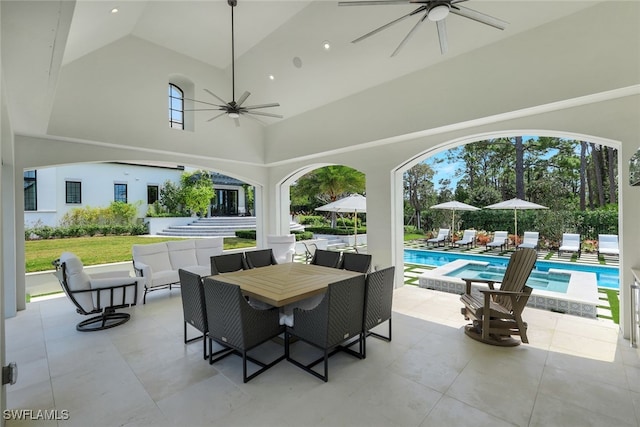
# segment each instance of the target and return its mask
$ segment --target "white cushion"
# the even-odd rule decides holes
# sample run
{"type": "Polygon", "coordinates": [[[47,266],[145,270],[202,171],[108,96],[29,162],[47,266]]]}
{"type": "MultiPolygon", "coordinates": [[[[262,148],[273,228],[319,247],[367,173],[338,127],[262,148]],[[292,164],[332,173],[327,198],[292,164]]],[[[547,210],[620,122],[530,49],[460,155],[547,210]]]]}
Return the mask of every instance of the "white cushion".
{"type": "Polygon", "coordinates": [[[179,275],[177,270],[165,270],[161,271],[154,271],[150,279],[148,277],[145,286],[148,288],[167,285],[179,282],[179,275]]]}
{"type": "Polygon", "coordinates": [[[107,287],[118,286],[134,283],[137,290],[138,301],[135,300],[136,293],[134,287],[127,287],[124,302],[122,298],[123,289],[116,289],[113,293],[113,300],[111,300],[111,290],[92,292],[94,307],[103,309],[111,305],[129,304],[134,304],[140,301],[143,294],[142,286],[145,282],[145,278],[130,277],[127,271],[123,271],[127,275],[114,276],[110,277],[99,274],[90,275],[91,289],[99,289],[107,287]],[[98,294],[100,294],[100,300],[98,303],[98,294]]]}
{"type": "Polygon", "coordinates": [[[171,264],[168,252],[167,244],[163,242],[164,243],[160,243],[137,245],[133,245],[132,250],[134,263],[137,262],[142,263],[148,266],[152,275],[157,271],[171,270],[171,264]]]}
{"type": "MultiPolygon", "coordinates": [[[[91,289],[90,277],[84,270],[83,265],[79,258],[74,254],[69,252],[64,252],[60,258],[60,264],[65,263],[66,279],[67,285],[70,291],[87,290],[91,289]]],[[[86,312],[90,312],[94,310],[94,304],[91,296],[91,292],[86,292],[82,293],[74,293],[73,297],[77,302],[86,312]]]]}
{"type": "Polygon", "coordinates": [[[223,253],[224,244],[223,237],[213,237],[209,238],[196,239],[195,242],[197,264],[201,266],[206,266],[209,268],[209,272],[207,275],[211,274],[210,268],[211,264],[210,257],[219,255],[223,253]]]}
{"type": "Polygon", "coordinates": [[[175,270],[197,264],[195,245],[195,240],[185,240],[183,241],[170,241],[166,243],[171,264],[171,269],[175,270]]]}

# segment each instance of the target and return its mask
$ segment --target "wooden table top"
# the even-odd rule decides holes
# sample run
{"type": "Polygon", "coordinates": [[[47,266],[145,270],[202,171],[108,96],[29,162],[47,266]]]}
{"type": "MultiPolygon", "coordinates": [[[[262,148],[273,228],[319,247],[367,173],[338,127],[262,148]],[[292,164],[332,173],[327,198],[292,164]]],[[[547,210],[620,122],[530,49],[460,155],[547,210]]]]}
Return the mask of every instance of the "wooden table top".
{"type": "Polygon", "coordinates": [[[335,268],[293,262],[228,273],[223,273],[217,276],[210,276],[214,279],[232,284],[239,285],[244,294],[274,306],[279,307],[325,292],[329,284],[335,282],[360,275],[361,273],[335,268]]]}

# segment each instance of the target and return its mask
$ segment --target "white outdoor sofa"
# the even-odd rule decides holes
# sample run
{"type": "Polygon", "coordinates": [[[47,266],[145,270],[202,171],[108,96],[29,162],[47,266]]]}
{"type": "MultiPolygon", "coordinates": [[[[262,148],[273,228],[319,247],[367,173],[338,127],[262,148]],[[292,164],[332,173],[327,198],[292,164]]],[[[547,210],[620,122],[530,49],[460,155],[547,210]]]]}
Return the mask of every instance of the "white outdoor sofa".
{"type": "Polygon", "coordinates": [[[160,243],[133,245],[132,250],[133,264],[137,276],[146,278],[142,303],[146,303],[146,294],[150,291],[167,288],[171,289],[172,285],[178,285],[180,281],[178,270],[183,269],[202,276],[211,275],[211,257],[223,253],[223,237],[204,238],[166,242],[160,243]]]}

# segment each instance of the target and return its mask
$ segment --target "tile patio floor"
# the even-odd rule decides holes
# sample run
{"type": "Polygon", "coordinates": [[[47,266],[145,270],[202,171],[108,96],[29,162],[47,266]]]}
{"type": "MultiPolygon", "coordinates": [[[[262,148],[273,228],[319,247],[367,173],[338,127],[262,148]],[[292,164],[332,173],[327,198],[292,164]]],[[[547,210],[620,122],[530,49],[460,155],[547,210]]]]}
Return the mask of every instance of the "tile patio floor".
{"type": "MultiPolygon", "coordinates": [[[[458,296],[406,285],[394,291],[393,342],[369,339],[367,360],[359,360],[340,353],[329,360],[330,380],[325,384],[285,360],[248,383],[242,384],[240,357],[230,357],[212,366],[202,360],[200,344],[183,345],[180,290],[151,292],[146,305],[130,308],[131,321],[113,329],[92,333],[76,332],[74,325],[81,320],[65,297],[32,302],[15,317],[6,320],[7,360],[19,363],[19,383],[7,388],[7,409],[48,409],[69,410],[68,421],[6,421],[7,426],[206,426],[504,426],[638,426],[640,422],[640,358],[612,323],[526,308],[524,316],[529,325],[530,344],[512,348],[492,347],[465,337],[458,296]]],[[[268,353],[279,349],[269,342],[268,353]]],[[[299,342],[302,353],[311,351],[299,342]]]]}

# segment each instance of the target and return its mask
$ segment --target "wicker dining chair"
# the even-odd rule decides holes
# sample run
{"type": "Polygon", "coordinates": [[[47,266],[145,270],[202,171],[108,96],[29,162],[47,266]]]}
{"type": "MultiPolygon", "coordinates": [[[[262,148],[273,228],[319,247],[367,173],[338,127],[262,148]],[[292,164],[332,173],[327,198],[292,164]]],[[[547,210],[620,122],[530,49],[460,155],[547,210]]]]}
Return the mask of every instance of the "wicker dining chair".
{"type": "Polygon", "coordinates": [[[239,253],[224,254],[211,257],[211,271],[212,275],[216,275],[221,273],[225,273],[248,269],[244,253],[238,252],[239,253]]]}
{"type": "Polygon", "coordinates": [[[272,249],[264,249],[262,250],[257,250],[249,251],[245,252],[245,255],[248,268],[252,269],[253,268],[263,267],[278,264],[274,256],[272,249]]]}
{"type": "Polygon", "coordinates": [[[372,256],[368,254],[364,254],[352,253],[345,252],[342,256],[342,260],[340,266],[340,268],[351,271],[363,273],[368,273],[371,264],[372,256]]]}
{"type": "Polygon", "coordinates": [[[181,297],[183,310],[184,328],[184,343],[187,344],[202,339],[203,345],[203,356],[205,360],[208,357],[207,346],[208,325],[206,308],[204,298],[203,282],[201,276],[183,269],[178,270],[180,279],[181,291],[181,297]],[[188,339],[187,328],[188,324],[202,333],[202,335],[188,339]]]}
{"type": "Polygon", "coordinates": [[[375,271],[367,275],[365,290],[365,299],[363,329],[364,333],[363,352],[363,357],[366,357],[366,338],[370,336],[390,342],[392,338],[392,306],[395,272],[395,267],[392,266],[387,268],[375,271]],[[388,322],[388,334],[387,336],[371,331],[375,327],[385,322],[388,322]]]}
{"type": "Polygon", "coordinates": [[[258,360],[246,353],[251,350],[279,335],[284,331],[284,327],[279,324],[279,310],[275,308],[264,310],[258,310],[249,305],[243,296],[239,286],[223,282],[207,276],[204,280],[204,289],[205,301],[209,322],[209,344],[211,349],[214,341],[224,348],[216,353],[210,352],[209,364],[213,364],[231,354],[236,354],[242,356],[243,372],[243,382],[247,382],[276,364],[285,358],[284,354],[267,363],[258,360]],[[247,375],[247,360],[261,367],[251,375],[247,375]]]}
{"type": "Polygon", "coordinates": [[[332,251],[319,249],[316,249],[314,253],[313,258],[310,263],[311,264],[329,267],[338,268],[340,264],[340,259],[341,253],[336,251],[332,251]]]}
{"type": "Polygon", "coordinates": [[[341,348],[341,344],[355,340],[349,344],[359,343],[359,353],[349,351],[350,354],[354,354],[359,358],[363,358],[362,352],[363,332],[363,316],[365,285],[365,275],[359,275],[354,277],[329,284],[326,294],[320,303],[314,308],[310,310],[294,309],[293,320],[293,326],[286,328],[285,337],[285,353],[288,361],[326,382],[328,381],[328,358],[341,348]],[[323,355],[312,363],[304,364],[291,357],[291,337],[295,337],[323,351],[323,355]],[[320,363],[324,362],[324,374],[320,373],[311,368],[320,363]]]}

